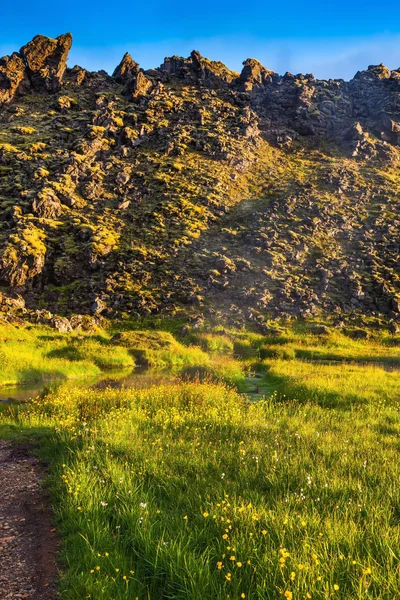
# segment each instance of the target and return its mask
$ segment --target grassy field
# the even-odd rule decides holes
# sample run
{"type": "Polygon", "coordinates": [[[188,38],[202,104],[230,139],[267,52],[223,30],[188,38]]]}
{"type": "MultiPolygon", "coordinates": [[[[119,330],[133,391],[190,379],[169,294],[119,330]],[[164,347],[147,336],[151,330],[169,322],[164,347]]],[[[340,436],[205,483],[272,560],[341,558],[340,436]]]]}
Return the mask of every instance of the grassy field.
{"type": "MultiPolygon", "coordinates": [[[[193,334],[188,351],[193,360],[185,366],[189,379],[144,389],[94,391],[81,386],[64,385],[24,407],[3,407],[0,416],[0,437],[18,439],[39,438],[41,454],[50,465],[49,482],[57,526],[63,541],[60,589],[63,599],[132,600],[318,599],[399,599],[400,541],[400,445],[400,373],[387,371],[384,366],[355,364],[314,364],[289,356],[257,358],[253,352],[267,346],[304,345],[291,332],[283,344],[256,334],[218,334],[214,331],[193,334]],[[239,393],[233,383],[242,385],[244,371],[259,373],[260,389],[277,390],[260,401],[239,393]],[[201,380],[191,380],[202,360],[201,380]],[[242,363],[224,354],[242,352],[242,363]]],[[[358,355],[396,358],[396,339],[357,342],[358,355]]],[[[337,352],[345,353],[346,336],[334,333],[337,352]]],[[[322,352],[329,340],[314,341],[322,352]]],[[[157,349],[153,347],[153,361],[157,361],[157,349]]]]}
{"type": "Polygon", "coordinates": [[[14,385],[41,381],[46,382],[74,378],[92,377],[100,374],[103,369],[127,367],[135,365],[134,360],[125,348],[115,346],[111,347],[108,343],[108,336],[103,332],[96,334],[75,333],[71,334],[61,334],[48,327],[39,326],[0,324],[0,358],[2,366],[0,373],[0,385],[14,385]]]}
{"type": "Polygon", "coordinates": [[[112,329],[99,329],[94,333],[85,333],[81,331],[70,333],[59,333],[48,327],[37,325],[20,325],[0,324],[0,359],[2,367],[0,371],[0,386],[22,385],[34,382],[55,382],[67,379],[80,379],[98,376],[102,371],[133,367],[137,364],[166,369],[176,372],[185,371],[187,376],[201,372],[206,375],[219,377],[231,383],[239,383],[244,377],[241,365],[231,357],[227,356],[212,357],[197,345],[183,345],[174,339],[171,333],[163,331],[144,331],[116,332],[112,329]]]}

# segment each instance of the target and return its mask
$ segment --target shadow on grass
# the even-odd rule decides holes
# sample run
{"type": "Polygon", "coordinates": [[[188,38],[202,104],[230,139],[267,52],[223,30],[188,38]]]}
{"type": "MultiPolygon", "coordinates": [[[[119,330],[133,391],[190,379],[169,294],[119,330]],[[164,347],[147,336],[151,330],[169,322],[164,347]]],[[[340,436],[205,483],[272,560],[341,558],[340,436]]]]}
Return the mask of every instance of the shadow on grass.
{"type": "Polygon", "coordinates": [[[301,348],[295,348],[295,354],[296,358],[306,360],[317,364],[332,363],[340,365],[341,364],[348,364],[355,363],[363,365],[381,365],[400,366],[400,357],[376,355],[373,354],[369,355],[353,356],[345,357],[339,352],[327,350],[320,350],[301,348]]]}
{"type": "Polygon", "coordinates": [[[38,443],[50,438],[54,433],[54,429],[47,427],[28,427],[24,425],[16,423],[0,423],[0,440],[4,440],[17,442],[36,441],[38,443]]]}
{"type": "Polygon", "coordinates": [[[84,357],[76,346],[72,345],[66,345],[66,346],[49,351],[46,355],[47,358],[65,359],[72,362],[84,360],[84,357]]]}

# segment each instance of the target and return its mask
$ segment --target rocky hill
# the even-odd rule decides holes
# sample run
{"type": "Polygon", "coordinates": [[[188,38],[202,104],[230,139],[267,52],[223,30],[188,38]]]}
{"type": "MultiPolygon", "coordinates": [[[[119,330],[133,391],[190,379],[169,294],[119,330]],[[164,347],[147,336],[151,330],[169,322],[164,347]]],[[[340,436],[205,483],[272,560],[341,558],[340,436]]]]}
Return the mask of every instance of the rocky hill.
{"type": "Polygon", "coordinates": [[[140,315],[160,312],[171,314],[194,307],[210,314],[229,314],[236,323],[284,315],[381,314],[395,320],[400,317],[400,71],[390,71],[383,65],[369,67],[347,82],[340,80],[319,81],[311,75],[274,74],[254,59],[246,59],[240,75],[194,51],[189,58],[170,57],[158,68],[145,71],[126,53],[111,77],[105,71],[89,72],[78,66],[66,68],[72,37],[67,33],[54,40],[40,35],[17,52],[0,60],[0,302],[4,312],[15,306],[49,310],[64,314],[140,315]]]}

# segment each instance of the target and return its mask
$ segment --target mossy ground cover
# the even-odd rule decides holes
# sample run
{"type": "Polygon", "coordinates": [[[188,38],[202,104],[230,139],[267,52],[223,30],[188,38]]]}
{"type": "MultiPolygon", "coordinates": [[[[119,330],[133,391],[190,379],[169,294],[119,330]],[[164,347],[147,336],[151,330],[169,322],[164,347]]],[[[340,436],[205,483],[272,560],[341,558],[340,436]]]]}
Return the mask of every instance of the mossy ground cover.
{"type": "MultiPolygon", "coordinates": [[[[314,364],[305,360],[274,358],[260,359],[250,352],[240,360],[244,372],[256,371],[271,391],[259,402],[238,392],[234,385],[223,382],[223,371],[212,380],[176,381],[145,389],[89,390],[81,386],[63,386],[23,407],[4,407],[0,417],[0,436],[15,438],[35,437],[41,440],[40,451],[50,465],[49,481],[57,526],[63,541],[60,588],[63,598],[182,600],[229,599],[397,599],[400,556],[399,513],[399,424],[400,374],[383,366],[350,363],[314,364]]],[[[189,350],[196,335],[207,359],[226,358],[239,347],[260,348],[273,340],[261,335],[215,330],[190,334],[189,350]]],[[[356,341],[374,357],[388,341],[378,336],[370,341],[356,341]]],[[[302,337],[295,328],[275,336],[289,340],[302,337]]],[[[183,345],[168,335],[157,337],[166,343],[183,345]]],[[[342,347],[348,346],[343,334],[342,347]]]]}

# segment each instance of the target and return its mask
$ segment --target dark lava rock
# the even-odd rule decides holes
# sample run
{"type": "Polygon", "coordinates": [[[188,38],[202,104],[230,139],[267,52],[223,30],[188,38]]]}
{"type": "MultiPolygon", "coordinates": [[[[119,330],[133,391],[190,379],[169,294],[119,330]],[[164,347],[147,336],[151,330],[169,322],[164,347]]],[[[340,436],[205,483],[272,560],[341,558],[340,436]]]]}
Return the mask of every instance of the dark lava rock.
{"type": "Polygon", "coordinates": [[[35,36],[31,42],[21,48],[20,53],[26,64],[26,69],[28,77],[34,90],[43,91],[54,93],[61,89],[62,81],[64,74],[69,51],[72,44],[72,35],[68,33],[62,35],[55,39],[40,35],[35,36]]]}
{"type": "Polygon", "coordinates": [[[124,57],[120,63],[115,69],[112,76],[119,83],[125,84],[133,78],[137,77],[140,70],[139,65],[134,61],[129,53],[125,53],[124,57]]]}
{"type": "Polygon", "coordinates": [[[10,102],[17,93],[25,93],[29,91],[30,83],[26,73],[24,61],[19,54],[14,53],[10,56],[6,56],[0,59],[0,105],[10,102]]]}

